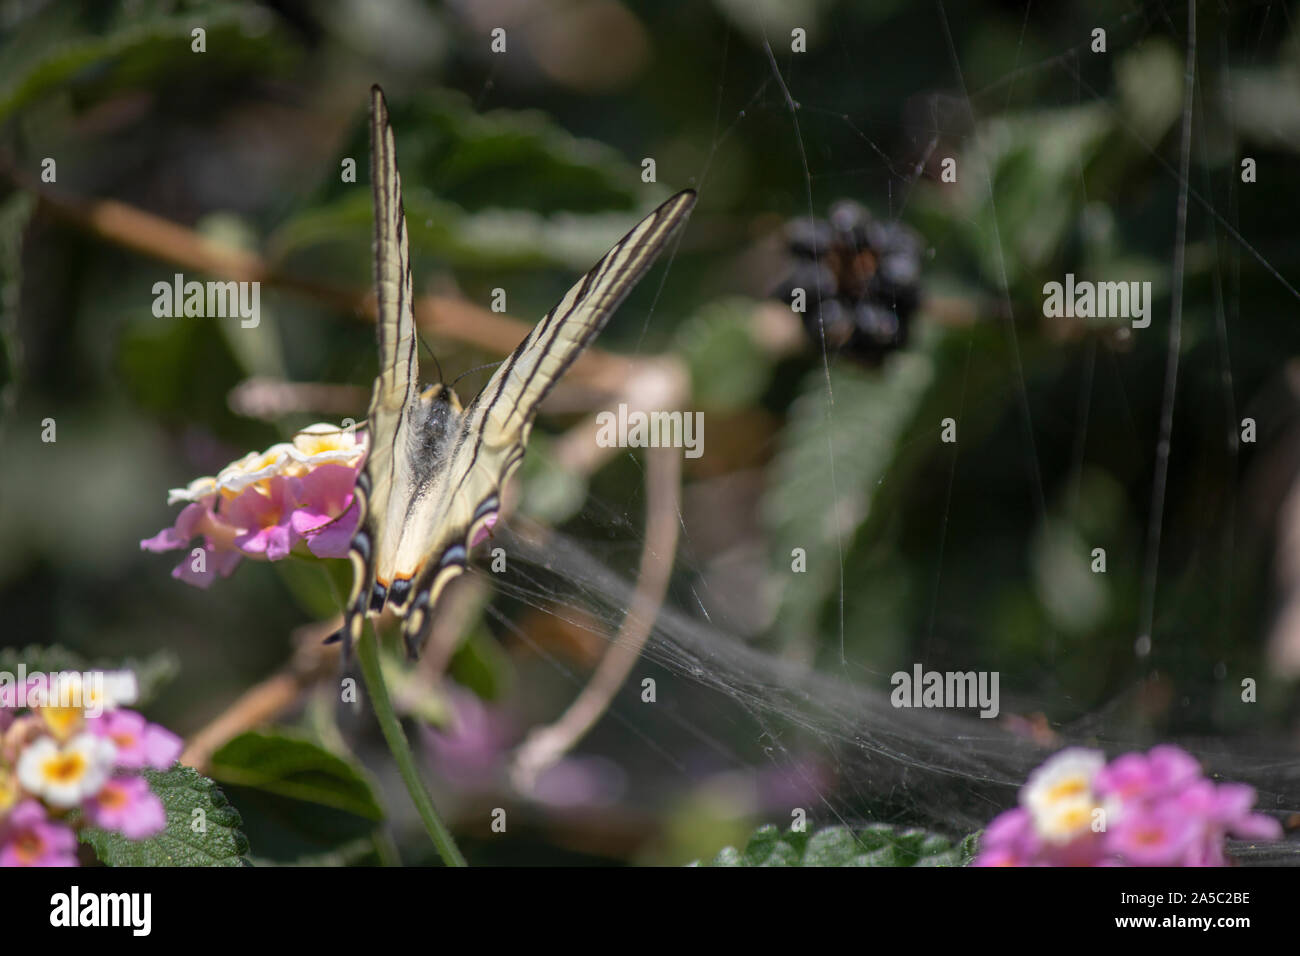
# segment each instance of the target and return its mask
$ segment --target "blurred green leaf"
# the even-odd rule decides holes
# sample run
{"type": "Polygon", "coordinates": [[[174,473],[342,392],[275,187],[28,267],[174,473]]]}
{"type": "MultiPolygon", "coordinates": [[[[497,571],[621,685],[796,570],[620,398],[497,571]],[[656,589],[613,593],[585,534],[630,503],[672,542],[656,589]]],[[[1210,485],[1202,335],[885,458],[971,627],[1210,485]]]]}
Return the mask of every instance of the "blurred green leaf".
{"type": "Polygon", "coordinates": [[[758,400],[771,378],[771,362],[754,337],[752,319],[755,303],[742,299],[729,299],[707,304],[677,330],[677,346],[689,365],[692,381],[692,395],[697,405],[722,409],[734,409],[751,405],[758,400]]]}
{"type": "Polygon", "coordinates": [[[522,495],[521,510],[533,517],[550,525],[557,525],[573,517],[581,510],[587,499],[589,482],[586,476],[561,466],[551,452],[551,437],[536,430],[530,442],[529,454],[524,458],[520,480],[522,495]]]}
{"type": "Polygon", "coordinates": [[[342,867],[366,864],[376,854],[375,841],[371,838],[361,838],[347,842],[335,849],[319,853],[307,854],[288,862],[256,857],[251,858],[250,862],[256,866],[300,867],[342,867]]]}
{"type": "MultiPolygon", "coordinates": [[[[572,136],[543,111],[499,109],[480,112],[468,96],[452,90],[436,89],[406,99],[393,97],[390,106],[407,195],[422,191],[435,193],[470,211],[498,208],[528,208],[546,215],[563,211],[590,213],[611,209],[629,212],[652,204],[665,188],[641,184],[638,168],[612,148],[598,141],[572,136]]],[[[369,156],[366,123],[361,123],[353,137],[350,156],[369,156]]]]}
{"type": "Polygon", "coordinates": [[[16,191],[0,204],[0,354],[0,400],[0,423],[8,421],[16,398],[20,367],[18,328],[18,314],[22,291],[21,253],[23,236],[36,205],[34,196],[16,191]]]}
{"type": "Polygon", "coordinates": [[[316,803],[355,814],[370,820],[380,820],[383,814],[372,783],[364,769],[326,750],[309,740],[273,732],[247,732],[228,742],[212,756],[212,773],[218,781],[265,790],[273,794],[316,803]]]}
{"type": "MultiPolygon", "coordinates": [[[[557,213],[546,215],[527,209],[491,209],[474,212],[406,185],[405,204],[412,255],[435,257],[453,266],[486,269],[557,267],[586,270],[639,219],[637,212],[557,213]]],[[[269,254],[276,260],[322,255],[335,259],[349,258],[365,264],[372,222],[371,198],[368,189],[362,188],[328,205],[301,212],[282,224],[268,239],[269,254]]]]}
{"type": "MultiPolygon", "coordinates": [[[[585,270],[650,207],[667,196],[665,187],[641,184],[636,168],[606,145],[573,137],[540,112],[497,109],[481,114],[463,94],[442,89],[405,100],[394,97],[389,104],[402,170],[408,232],[414,256],[433,256],[455,267],[482,269],[560,267],[585,270]]],[[[276,260],[368,262],[372,216],[368,174],[368,126],[362,121],[342,154],[358,160],[358,182],[343,183],[336,177],[302,209],[280,225],[267,242],[270,256],[276,260]]]]}
{"type": "MultiPolygon", "coordinates": [[[[896,443],[906,435],[934,377],[933,356],[919,349],[896,356],[878,373],[844,365],[837,366],[833,375],[834,404],[829,406],[825,376],[820,370],[809,374],[792,408],[763,501],[763,519],[772,536],[776,566],[774,580],[780,584],[782,597],[777,632],[789,636],[817,634],[817,612],[828,596],[839,588],[840,546],[847,551],[858,528],[868,519],[877,487],[894,461],[896,443]],[[799,574],[791,570],[794,548],[805,550],[807,570],[799,574]]],[[[938,420],[930,424],[937,440],[938,420]]]]}
{"type": "Polygon", "coordinates": [[[720,852],[708,866],[813,866],[836,867],[864,866],[879,867],[940,866],[963,866],[973,857],[973,845],[967,840],[957,844],[946,837],[920,829],[874,824],[855,830],[842,826],[830,826],[814,833],[789,831],[783,833],[769,823],[755,830],[743,851],[728,846],[720,852]]]}
{"type": "Polygon", "coordinates": [[[475,627],[461,644],[452,659],[448,671],[457,683],[472,691],[483,700],[492,701],[501,699],[513,682],[513,672],[511,659],[495,638],[482,627],[475,627]]]}
{"type": "Polygon", "coordinates": [[[147,840],[132,841],[117,833],[86,826],[80,832],[80,839],[93,847],[100,860],[111,866],[247,866],[248,841],[240,831],[240,816],[213,782],[188,767],[177,765],[165,772],[145,770],[143,775],[166,809],[167,825],[165,831],[147,840]]]}
{"type": "Polygon", "coordinates": [[[1109,611],[1109,596],[1106,588],[1107,574],[1092,572],[1091,544],[1083,540],[1077,529],[1062,521],[1050,519],[1041,526],[1032,546],[1032,565],[1037,595],[1056,625],[1072,633],[1085,633],[1103,621],[1109,611]]]}
{"type": "Polygon", "coordinates": [[[201,2],[179,15],[169,5],[151,4],[145,9],[120,7],[92,32],[75,22],[74,8],[48,5],[37,15],[22,22],[0,48],[0,122],[53,90],[79,84],[102,95],[113,90],[117,83],[138,83],[153,74],[175,68],[183,59],[195,56],[211,57],[207,64],[239,62],[263,65],[280,60],[282,48],[267,35],[275,17],[260,7],[201,2]],[[205,28],[208,53],[199,54],[191,52],[191,32],[197,25],[205,28]]]}

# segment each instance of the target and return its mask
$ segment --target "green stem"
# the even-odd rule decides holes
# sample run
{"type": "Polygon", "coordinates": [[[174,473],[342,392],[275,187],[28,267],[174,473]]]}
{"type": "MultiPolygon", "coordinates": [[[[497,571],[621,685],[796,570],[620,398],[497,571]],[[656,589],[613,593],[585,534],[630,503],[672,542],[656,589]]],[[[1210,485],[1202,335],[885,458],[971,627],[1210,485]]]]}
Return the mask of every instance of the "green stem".
{"type": "Polygon", "coordinates": [[[373,704],[373,708],[384,736],[397,763],[403,780],[428,834],[444,862],[450,866],[467,866],[466,862],[449,831],[439,815],[417,769],[413,755],[392,704],[382,674],[377,640],[373,627],[367,625],[358,643],[357,650],[363,676],[373,704]]]}

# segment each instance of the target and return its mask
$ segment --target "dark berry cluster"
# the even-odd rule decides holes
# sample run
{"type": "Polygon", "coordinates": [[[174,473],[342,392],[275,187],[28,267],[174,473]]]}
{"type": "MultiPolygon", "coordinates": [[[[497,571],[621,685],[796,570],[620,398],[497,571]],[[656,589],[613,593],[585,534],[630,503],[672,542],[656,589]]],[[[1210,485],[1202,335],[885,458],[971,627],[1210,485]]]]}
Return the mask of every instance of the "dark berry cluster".
{"type": "Polygon", "coordinates": [[[847,199],[834,204],[827,220],[803,219],[791,222],[786,229],[787,246],[794,267],[775,294],[788,304],[797,305],[798,289],[804,290],[801,318],[813,343],[820,349],[824,332],[826,347],[872,365],[907,343],[909,322],[918,304],[922,244],[920,238],[904,225],[875,220],[864,207],[847,199]]]}

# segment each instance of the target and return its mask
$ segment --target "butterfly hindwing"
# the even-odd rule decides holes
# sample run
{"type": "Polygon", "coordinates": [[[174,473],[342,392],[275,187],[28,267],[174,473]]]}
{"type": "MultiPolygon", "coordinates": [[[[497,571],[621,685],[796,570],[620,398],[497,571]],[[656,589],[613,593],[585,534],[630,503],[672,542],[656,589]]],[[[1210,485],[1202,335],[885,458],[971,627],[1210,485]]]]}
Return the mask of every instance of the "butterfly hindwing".
{"type": "Polygon", "coordinates": [[[370,451],[356,487],[361,519],[350,553],[355,573],[343,634],[346,643],[360,638],[366,615],[390,606],[404,618],[403,634],[412,653],[419,643],[431,612],[446,585],[465,569],[471,548],[491,527],[499,512],[501,489],[522,459],[538,406],[581,352],[590,343],[683,224],[693,206],[696,194],[689,190],[672,197],[634,227],[546,315],[498,369],[476,399],[464,411],[450,389],[435,385],[419,393],[408,243],[393,138],[383,94],[376,86],[371,99],[372,174],[375,208],[375,268],[380,366],[369,410],[370,451]]]}

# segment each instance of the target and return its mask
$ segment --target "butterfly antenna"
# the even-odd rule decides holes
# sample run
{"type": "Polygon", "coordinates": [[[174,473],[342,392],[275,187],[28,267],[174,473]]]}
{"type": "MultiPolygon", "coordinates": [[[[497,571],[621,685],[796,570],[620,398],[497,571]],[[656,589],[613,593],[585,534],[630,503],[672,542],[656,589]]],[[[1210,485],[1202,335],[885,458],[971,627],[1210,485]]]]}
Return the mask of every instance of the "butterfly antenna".
{"type": "Polygon", "coordinates": [[[442,383],[444,378],[440,363],[436,355],[432,349],[417,331],[417,337],[420,343],[433,361],[437,370],[438,376],[438,382],[442,383]]]}
{"type": "Polygon", "coordinates": [[[505,360],[500,360],[496,362],[488,363],[467,370],[463,372],[448,386],[452,388],[462,379],[469,375],[482,370],[496,367],[502,364],[505,360]]]}

